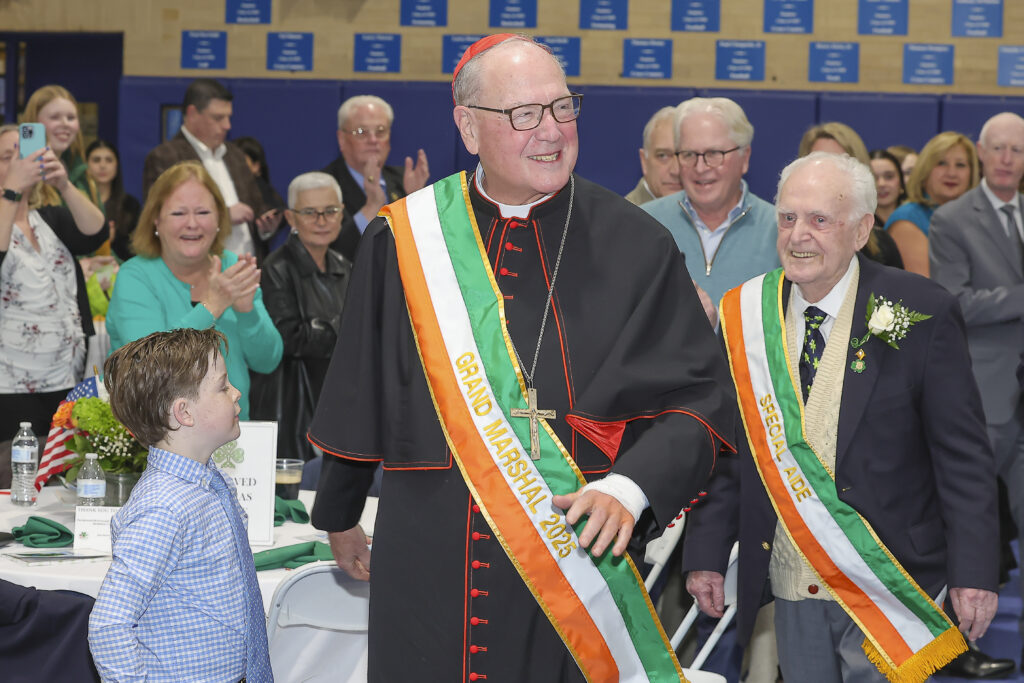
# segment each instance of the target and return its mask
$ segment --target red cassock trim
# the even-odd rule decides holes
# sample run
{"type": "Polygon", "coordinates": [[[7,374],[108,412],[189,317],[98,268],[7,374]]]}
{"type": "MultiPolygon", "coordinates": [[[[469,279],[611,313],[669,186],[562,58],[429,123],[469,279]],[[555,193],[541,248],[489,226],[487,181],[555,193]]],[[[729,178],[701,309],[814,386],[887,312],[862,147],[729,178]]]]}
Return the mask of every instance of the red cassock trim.
{"type": "MultiPolygon", "coordinates": [[[[640,415],[624,420],[603,421],[587,418],[577,415],[567,415],[565,419],[571,428],[586,438],[603,452],[613,464],[617,457],[625,427],[627,423],[637,419],[652,419],[668,413],[679,413],[691,416],[705,426],[712,437],[712,442],[718,441],[728,451],[735,453],[736,448],[715,431],[707,422],[697,415],[689,411],[678,409],[669,409],[656,414],[648,415],[640,415]]],[[[717,455],[718,448],[713,448],[717,455]]]]}

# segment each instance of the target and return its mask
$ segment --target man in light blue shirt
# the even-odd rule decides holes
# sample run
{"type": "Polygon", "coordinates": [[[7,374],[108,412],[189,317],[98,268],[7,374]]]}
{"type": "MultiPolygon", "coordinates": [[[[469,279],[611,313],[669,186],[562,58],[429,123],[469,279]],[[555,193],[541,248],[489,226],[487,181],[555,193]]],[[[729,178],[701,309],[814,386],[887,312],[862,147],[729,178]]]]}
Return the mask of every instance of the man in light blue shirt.
{"type": "Polygon", "coordinates": [[[692,98],[677,106],[675,117],[675,148],[683,190],[644,204],[642,208],[656,218],[671,232],[686,260],[688,269],[696,285],[707,293],[716,306],[725,292],[751,278],[779,267],[775,244],[775,213],[772,205],[750,192],[743,178],[748,169],[754,130],[742,109],[732,100],[725,98],[692,98]]]}

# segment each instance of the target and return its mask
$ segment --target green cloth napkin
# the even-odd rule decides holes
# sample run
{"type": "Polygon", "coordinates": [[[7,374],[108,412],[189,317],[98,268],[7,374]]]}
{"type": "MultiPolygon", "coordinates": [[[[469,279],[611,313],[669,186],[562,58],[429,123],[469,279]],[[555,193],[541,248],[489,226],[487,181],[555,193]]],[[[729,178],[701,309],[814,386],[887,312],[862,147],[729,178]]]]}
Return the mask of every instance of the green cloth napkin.
{"type": "Polygon", "coordinates": [[[332,561],[333,557],[329,545],[322,542],[315,541],[301,543],[259,552],[253,555],[256,571],[268,570],[282,568],[292,569],[316,561],[332,561]]]}
{"type": "Polygon", "coordinates": [[[34,548],[54,548],[70,546],[73,541],[73,534],[63,525],[52,520],[37,516],[30,516],[24,526],[15,527],[11,530],[15,538],[26,546],[34,548]]]}
{"type": "Polygon", "coordinates": [[[275,496],[275,503],[274,526],[280,526],[288,519],[294,522],[302,524],[308,523],[310,519],[309,515],[303,503],[299,499],[291,500],[284,499],[279,496],[275,496]]]}

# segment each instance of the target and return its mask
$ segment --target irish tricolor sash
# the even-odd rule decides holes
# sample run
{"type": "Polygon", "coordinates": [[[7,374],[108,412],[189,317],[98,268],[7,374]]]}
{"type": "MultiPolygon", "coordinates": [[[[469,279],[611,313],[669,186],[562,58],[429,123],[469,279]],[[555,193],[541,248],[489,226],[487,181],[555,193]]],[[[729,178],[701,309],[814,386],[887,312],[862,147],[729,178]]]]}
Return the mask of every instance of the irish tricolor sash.
{"type": "Polygon", "coordinates": [[[824,585],[865,633],[864,649],[868,657],[891,682],[922,681],[967,648],[960,633],[882,543],[866,520],[838,497],[834,477],[805,439],[801,393],[789,369],[782,301],[782,269],[753,279],[727,293],[722,301],[721,317],[741,414],[758,471],[779,518],[793,544],[822,580],[824,585]]]}
{"type": "Polygon", "coordinates": [[[417,345],[436,409],[449,446],[467,484],[500,543],[589,681],[679,681],[685,679],[634,565],[626,558],[613,558],[608,551],[597,561],[578,547],[577,529],[567,524],[562,510],[551,505],[552,496],[576,491],[585,480],[549,426],[542,422],[540,460],[530,459],[529,419],[510,417],[511,410],[527,408],[526,388],[505,327],[503,299],[488,263],[469,200],[465,174],[448,177],[384,208],[381,213],[388,219],[395,239],[400,273],[417,345]]]}

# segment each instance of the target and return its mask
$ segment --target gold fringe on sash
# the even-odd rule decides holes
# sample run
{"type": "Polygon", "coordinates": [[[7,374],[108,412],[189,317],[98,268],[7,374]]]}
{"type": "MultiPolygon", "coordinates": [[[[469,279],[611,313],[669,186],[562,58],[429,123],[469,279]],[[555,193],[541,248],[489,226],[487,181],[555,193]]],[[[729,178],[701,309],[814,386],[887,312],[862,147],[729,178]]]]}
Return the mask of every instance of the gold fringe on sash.
{"type": "Polygon", "coordinates": [[[961,654],[967,651],[967,646],[963,636],[957,628],[951,627],[942,633],[898,667],[894,668],[866,637],[861,647],[868,658],[888,680],[894,683],[920,683],[961,654]]]}

